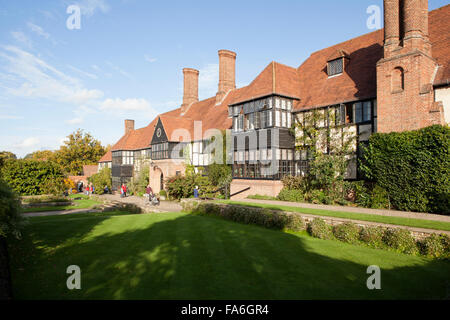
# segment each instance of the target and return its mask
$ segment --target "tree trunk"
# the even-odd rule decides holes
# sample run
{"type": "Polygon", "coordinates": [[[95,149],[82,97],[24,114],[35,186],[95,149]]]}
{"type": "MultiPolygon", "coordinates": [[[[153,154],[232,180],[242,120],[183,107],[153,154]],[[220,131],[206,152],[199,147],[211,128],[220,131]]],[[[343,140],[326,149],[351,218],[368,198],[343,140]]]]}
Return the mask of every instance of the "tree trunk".
{"type": "Polygon", "coordinates": [[[12,293],[11,276],[9,266],[9,259],[6,238],[0,236],[0,300],[8,300],[12,299],[12,293]]]}

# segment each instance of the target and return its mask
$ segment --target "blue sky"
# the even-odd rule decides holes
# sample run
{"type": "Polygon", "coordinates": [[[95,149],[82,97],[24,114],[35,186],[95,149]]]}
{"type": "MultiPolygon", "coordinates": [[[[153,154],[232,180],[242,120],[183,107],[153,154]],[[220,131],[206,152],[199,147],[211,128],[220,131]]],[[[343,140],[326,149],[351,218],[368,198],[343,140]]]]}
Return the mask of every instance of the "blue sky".
{"type": "MultiPolygon", "coordinates": [[[[158,114],[178,107],[182,100],[182,68],[188,67],[200,69],[199,95],[201,100],[216,94],[218,82],[218,49],[228,49],[237,52],[236,79],[238,87],[247,85],[273,60],[292,66],[298,67],[312,52],[372,31],[367,27],[367,8],[372,5],[382,8],[382,0],[263,1],[243,0],[215,1],[83,0],[36,1],[32,0],[0,0],[0,150],[12,151],[21,157],[32,151],[58,148],[67,135],[79,128],[91,133],[105,145],[116,142],[124,132],[124,118],[135,119],[137,128],[145,126],[158,114]],[[72,30],[65,26],[70,15],[66,11],[69,5],[77,5],[81,10],[81,28],[72,30]]],[[[429,0],[430,10],[446,5],[448,0],[429,0]]]]}

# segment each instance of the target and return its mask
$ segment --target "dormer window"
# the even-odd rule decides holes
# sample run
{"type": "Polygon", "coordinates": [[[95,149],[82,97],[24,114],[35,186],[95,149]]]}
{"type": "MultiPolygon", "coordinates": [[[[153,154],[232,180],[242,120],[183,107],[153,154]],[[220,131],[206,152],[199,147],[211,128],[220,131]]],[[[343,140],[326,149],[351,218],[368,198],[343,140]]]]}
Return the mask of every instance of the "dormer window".
{"type": "Polygon", "coordinates": [[[327,70],[328,76],[334,76],[343,73],[343,67],[344,65],[343,60],[345,59],[341,58],[339,58],[328,62],[328,66],[327,70]]]}
{"type": "Polygon", "coordinates": [[[336,76],[342,74],[347,65],[350,58],[346,51],[342,50],[336,50],[327,60],[327,73],[329,77],[336,76]]]}

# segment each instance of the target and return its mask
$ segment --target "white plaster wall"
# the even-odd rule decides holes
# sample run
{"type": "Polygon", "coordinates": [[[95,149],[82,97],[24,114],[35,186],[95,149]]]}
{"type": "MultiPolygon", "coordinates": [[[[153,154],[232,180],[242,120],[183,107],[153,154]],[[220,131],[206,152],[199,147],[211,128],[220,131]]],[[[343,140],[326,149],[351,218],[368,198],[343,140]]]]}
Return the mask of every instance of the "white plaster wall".
{"type": "Polygon", "coordinates": [[[441,101],[443,103],[445,120],[447,124],[450,124],[450,87],[446,87],[444,88],[440,88],[435,90],[435,99],[436,103],[441,101]]]}

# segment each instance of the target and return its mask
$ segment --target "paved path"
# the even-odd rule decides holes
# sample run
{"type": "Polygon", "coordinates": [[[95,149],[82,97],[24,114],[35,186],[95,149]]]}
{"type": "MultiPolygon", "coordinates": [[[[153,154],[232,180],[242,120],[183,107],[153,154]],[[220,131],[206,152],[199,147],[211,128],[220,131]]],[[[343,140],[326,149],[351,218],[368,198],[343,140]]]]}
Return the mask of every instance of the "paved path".
{"type": "MultiPolygon", "coordinates": [[[[135,196],[130,196],[125,198],[121,198],[120,195],[103,195],[98,197],[100,200],[104,200],[112,203],[117,202],[128,203],[136,205],[144,209],[144,211],[149,213],[168,212],[178,212],[182,210],[182,208],[180,204],[176,202],[166,201],[161,201],[160,206],[151,206],[148,201],[144,198],[135,196]]],[[[51,216],[60,215],[78,214],[87,213],[97,213],[102,212],[102,209],[75,209],[73,210],[54,211],[40,212],[25,213],[22,215],[29,217],[51,216]]],[[[120,211],[120,208],[116,209],[120,211]]],[[[114,204],[111,206],[114,207],[114,204]]]]}
{"type": "Polygon", "coordinates": [[[151,206],[146,198],[142,197],[134,196],[128,196],[124,198],[121,198],[120,195],[102,195],[98,197],[103,200],[113,201],[117,201],[127,203],[134,204],[141,207],[146,208],[152,209],[157,212],[180,212],[182,209],[181,205],[177,202],[169,201],[161,201],[159,206],[151,206]]]}
{"type": "Polygon", "coordinates": [[[350,212],[376,215],[408,218],[428,220],[450,222],[450,216],[439,215],[435,214],[421,213],[409,212],[390,210],[370,209],[366,208],[343,206],[318,205],[314,204],[304,203],[297,203],[281,201],[265,200],[243,199],[235,201],[241,202],[261,204],[278,205],[303,208],[316,209],[328,210],[333,211],[350,212]]]}

